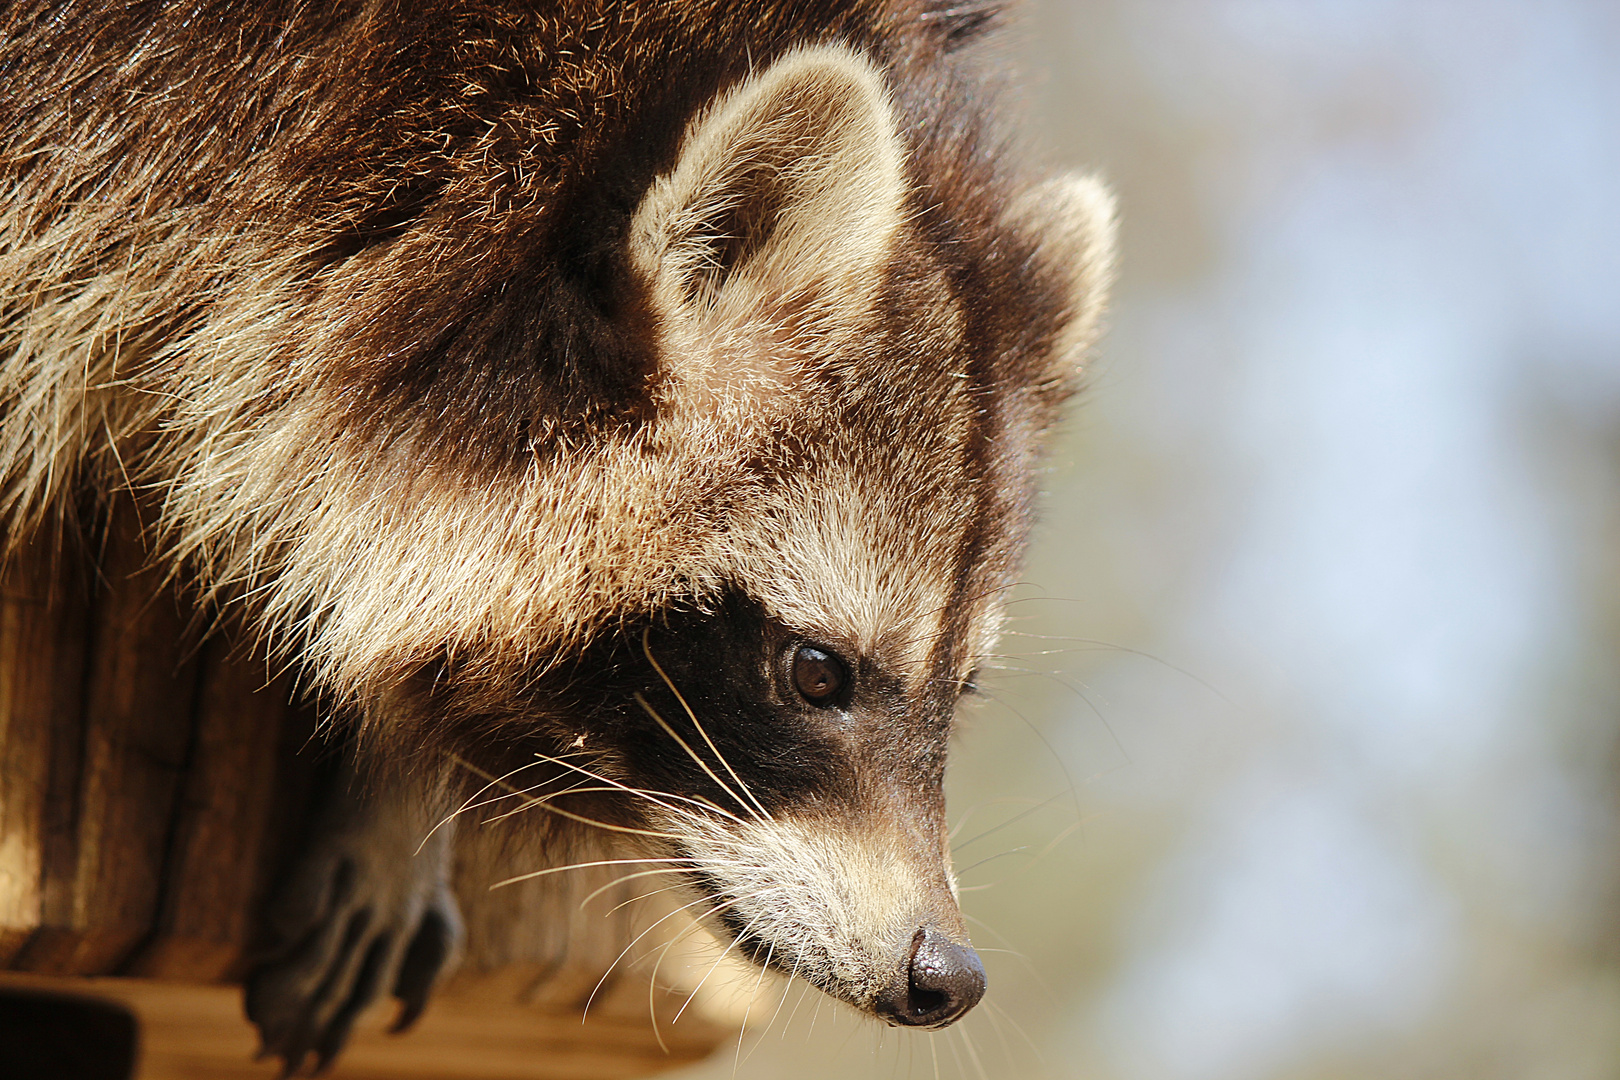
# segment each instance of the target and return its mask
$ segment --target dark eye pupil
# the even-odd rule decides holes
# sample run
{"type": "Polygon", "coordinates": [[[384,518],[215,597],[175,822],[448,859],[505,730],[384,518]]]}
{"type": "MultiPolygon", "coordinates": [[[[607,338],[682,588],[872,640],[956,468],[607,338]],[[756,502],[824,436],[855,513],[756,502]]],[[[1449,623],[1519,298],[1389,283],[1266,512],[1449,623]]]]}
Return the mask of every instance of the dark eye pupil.
{"type": "Polygon", "coordinates": [[[843,665],[839,659],[826,651],[810,646],[800,646],[794,656],[792,674],[795,687],[807,701],[814,705],[821,706],[828,704],[843,686],[845,679],[843,665]]]}

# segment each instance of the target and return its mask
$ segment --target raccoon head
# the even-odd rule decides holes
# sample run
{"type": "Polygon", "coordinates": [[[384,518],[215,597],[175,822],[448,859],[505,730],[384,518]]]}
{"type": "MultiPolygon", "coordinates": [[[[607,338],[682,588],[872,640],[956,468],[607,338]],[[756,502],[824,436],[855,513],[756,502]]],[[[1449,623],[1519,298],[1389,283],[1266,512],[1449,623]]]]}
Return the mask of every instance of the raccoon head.
{"type": "Polygon", "coordinates": [[[941,788],[955,706],[998,633],[1001,591],[1011,582],[1028,522],[1035,455],[1093,332],[1108,275],[1111,205],[1091,180],[1062,180],[1010,196],[943,135],[915,130],[872,63],[845,47],[822,47],[789,54],[719,98],[689,125],[673,168],[655,180],[630,222],[627,267],[656,357],[646,454],[670,486],[701,492],[702,518],[672,533],[669,519],[645,524],[643,556],[683,567],[664,601],[629,617],[549,683],[572,703],[557,716],[589,716],[572,743],[591,774],[624,791],[620,813],[703,891],[693,909],[755,959],[897,1025],[950,1024],[980,1000],[986,980],[957,906],[941,788]]]}
{"type": "MultiPolygon", "coordinates": [[[[335,439],[363,392],[311,396],[241,468],[248,479],[220,490],[260,517],[285,503],[288,526],[258,548],[279,575],[261,590],[269,610],[303,618],[304,654],[323,686],[364,698],[382,684],[409,689],[385,723],[458,730],[459,745],[501,746],[559,771],[534,783],[556,810],[628,831],[681,870],[703,897],[693,909],[755,959],[899,1025],[945,1025],[978,1002],[985,982],[955,899],[941,786],[955,705],[998,634],[1002,591],[1012,582],[1029,520],[1038,453],[1094,334],[1110,271],[1112,205],[1090,179],[1020,183],[981,121],[976,89],[902,57],[889,72],[842,44],[791,50],[708,101],[630,199],[610,236],[574,245],[612,251],[606,334],[572,336],[569,356],[512,360],[502,378],[541,380],[604,362],[578,353],[592,341],[631,342],[645,361],[628,403],[557,422],[515,449],[510,471],[460,475],[456,460],[415,448],[403,421],[377,438],[335,439]]],[[[335,349],[378,322],[355,301],[355,334],[328,334],[335,349]]],[[[487,296],[507,299],[535,285],[516,276],[487,296]]],[[[454,368],[446,359],[422,367],[426,381],[454,368]]]]}

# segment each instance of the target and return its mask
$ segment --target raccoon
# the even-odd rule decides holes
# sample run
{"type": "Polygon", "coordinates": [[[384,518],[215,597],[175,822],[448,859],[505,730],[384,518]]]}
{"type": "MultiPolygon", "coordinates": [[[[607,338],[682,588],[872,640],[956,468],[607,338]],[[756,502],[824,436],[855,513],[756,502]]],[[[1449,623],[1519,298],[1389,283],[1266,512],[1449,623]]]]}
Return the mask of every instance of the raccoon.
{"type": "Polygon", "coordinates": [[[684,880],[709,926],[747,956],[896,1026],[942,1027],[978,1003],[986,982],[956,902],[941,789],[955,708],[994,643],[1029,525],[1038,457],[1096,334],[1112,264],[1112,200],[1094,178],[1029,175],[995,116],[999,79],[981,44],[999,7],[957,0],[332,0],[17,0],[1,17],[0,507],[9,546],[82,528],[74,515],[128,489],[159,508],[151,527],[162,560],[202,598],[302,676],[356,746],[355,782],[339,792],[267,918],[282,948],[248,980],[248,1013],[289,1072],[337,1054],[359,1007],[391,988],[413,1020],[457,952],[453,826],[435,829],[471,774],[551,810],[514,819],[561,861],[576,835],[604,833],[684,880]]]}

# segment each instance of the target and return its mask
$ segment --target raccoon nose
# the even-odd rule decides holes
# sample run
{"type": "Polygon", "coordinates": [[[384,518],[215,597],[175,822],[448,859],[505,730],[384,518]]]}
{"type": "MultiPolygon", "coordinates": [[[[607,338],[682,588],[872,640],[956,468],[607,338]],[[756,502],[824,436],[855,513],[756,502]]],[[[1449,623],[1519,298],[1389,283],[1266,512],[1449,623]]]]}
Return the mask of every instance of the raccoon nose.
{"type": "Polygon", "coordinates": [[[953,1022],[979,1002],[986,987],[984,968],[976,952],[971,948],[951,941],[933,929],[924,928],[914,937],[905,986],[879,996],[874,1010],[892,1024],[917,1027],[943,1027],[953,1022]]]}

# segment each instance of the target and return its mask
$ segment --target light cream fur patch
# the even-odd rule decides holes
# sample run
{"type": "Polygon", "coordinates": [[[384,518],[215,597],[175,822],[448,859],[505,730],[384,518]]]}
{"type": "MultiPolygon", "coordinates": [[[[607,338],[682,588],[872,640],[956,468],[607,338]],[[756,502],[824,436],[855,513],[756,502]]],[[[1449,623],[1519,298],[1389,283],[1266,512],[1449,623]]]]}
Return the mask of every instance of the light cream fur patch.
{"type": "Polygon", "coordinates": [[[901,976],[915,932],[925,924],[965,942],[967,936],[948,881],[940,866],[921,866],[904,849],[876,830],[831,828],[826,820],[801,820],[782,816],[726,822],[694,817],[671,824],[707,876],[721,884],[727,909],[751,936],[766,943],[783,967],[839,998],[863,1008],[901,976]]]}
{"type": "Polygon", "coordinates": [[[937,638],[954,583],[954,567],[940,560],[954,554],[956,537],[965,524],[961,510],[937,504],[919,509],[892,483],[875,483],[852,465],[840,471],[788,479],[770,510],[733,539],[738,576],[752,594],[783,624],[849,643],[858,655],[880,659],[889,669],[920,675],[937,638]]]}
{"type": "Polygon", "coordinates": [[[658,179],[634,216],[631,232],[632,263],[650,284],[662,339],[660,412],[683,409],[707,413],[735,409],[766,418],[790,406],[805,356],[793,339],[808,326],[820,342],[859,322],[876,290],[887,251],[902,223],[904,194],[903,151],[881,75],[871,62],[846,46],[830,45],[795,50],[725,94],[690,123],[674,171],[658,179]],[[723,223],[765,218],[767,233],[713,289],[697,287],[712,274],[717,251],[734,238],[721,234],[723,223]]]}
{"type": "Polygon", "coordinates": [[[1069,174],[1052,178],[1030,190],[1010,207],[1009,218],[1039,239],[1050,262],[1070,272],[1071,316],[1054,349],[1054,358],[1071,370],[1077,370],[1097,337],[1115,271],[1117,221],[1115,199],[1105,184],[1095,175],[1069,174]]]}

